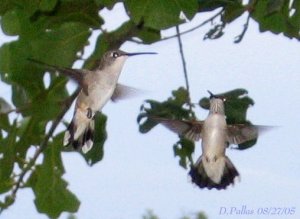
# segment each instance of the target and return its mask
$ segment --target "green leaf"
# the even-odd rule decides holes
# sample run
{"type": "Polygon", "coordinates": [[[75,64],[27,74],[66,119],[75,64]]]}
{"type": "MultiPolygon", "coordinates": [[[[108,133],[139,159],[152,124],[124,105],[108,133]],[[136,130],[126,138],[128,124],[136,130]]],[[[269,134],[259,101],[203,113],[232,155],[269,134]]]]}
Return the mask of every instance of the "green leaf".
{"type": "MultiPolygon", "coordinates": [[[[64,66],[68,65],[73,62],[76,58],[77,52],[81,50],[85,45],[91,33],[86,25],[79,23],[66,23],[53,30],[44,32],[44,34],[39,37],[34,39],[31,43],[32,58],[42,61],[48,64],[54,64],[60,66],[64,66]]],[[[27,62],[30,66],[32,69],[32,63],[27,62]]]]}
{"type": "MultiPolygon", "coordinates": [[[[99,9],[94,0],[87,0],[81,1],[83,0],[61,1],[58,5],[54,0],[50,0],[48,7],[47,5],[48,9],[53,8],[50,10],[54,11],[50,14],[44,13],[37,13],[34,17],[30,18],[34,25],[40,26],[44,29],[51,29],[56,28],[61,25],[68,23],[75,23],[73,22],[84,24],[94,29],[98,29],[104,23],[103,19],[99,16],[99,9]]],[[[42,1],[40,7],[44,6],[42,1]]],[[[41,8],[42,12],[45,9],[41,8]]],[[[46,2],[48,0],[43,0],[46,2]]]]}
{"type": "Polygon", "coordinates": [[[209,0],[198,0],[199,6],[199,12],[204,12],[216,10],[218,8],[226,6],[229,1],[219,0],[213,0],[215,1],[209,0]]]}
{"type": "Polygon", "coordinates": [[[41,0],[40,2],[39,9],[42,11],[46,11],[44,12],[51,11],[52,11],[56,5],[58,1],[59,0],[41,0]]]}
{"type": "Polygon", "coordinates": [[[1,154],[0,163],[0,193],[3,193],[8,191],[13,187],[13,183],[14,181],[12,177],[13,167],[14,169],[15,155],[16,143],[17,125],[15,120],[13,124],[10,128],[9,128],[7,137],[3,139],[0,140],[0,156],[1,154]]]}
{"type": "Polygon", "coordinates": [[[39,6],[39,1],[41,0],[24,0],[26,1],[21,1],[16,4],[18,6],[15,8],[19,8],[21,9],[26,13],[29,18],[31,16],[38,10],[39,6]]]}
{"type": "Polygon", "coordinates": [[[143,28],[139,31],[138,32],[137,37],[141,39],[142,40],[144,44],[150,44],[160,40],[161,38],[161,36],[160,31],[154,29],[148,28],[143,28]]]}
{"type": "Polygon", "coordinates": [[[117,0],[94,0],[97,5],[100,6],[104,6],[108,8],[108,9],[112,9],[114,5],[118,2],[120,1],[117,0]]]}
{"type": "Polygon", "coordinates": [[[16,150],[18,154],[18,156],[21,160],[18,160],[20,166],[23,166],[22,159],[23,161],[25,159],[27,151],[32,145],[39,145],[41,141],[45,138],[45,127],[47,123],[48,122],[42,121],[34,117],[24,117],[18,124],[18,136],[20,139],[16,144],[16,150]]]}
{"type": "Polygon", "coordinates": [[[188,163],[193,163],[192,158],[192,153],[194,152],[195,146],[194,142],[184,138],[180,138],[180,140],[173,146],[174,154],[175,156],[179,156],[179,165],[186,169],[188,163]]]}
{"type": "Polygon", "coordinates": [[[245,12],[245,7],[240,3],[242,2],[236,2],[232,4],[228,4],[227,8],[226,6],[225,9],[223,17],[222,15],[222,19],[225,23],[229,23],[235,20],[239,17],[245,12]]]}
{"type": "Polygon", "coordinates": [[[188,2],[185,0],[173,0],[176,5],[178,6],[180,11],[184,13],[186,17],[190,20],[194,17],[198,9],[198,5],[197,0],[189,0],[188,2]]]}
{"type": "Polygon", "coordinates": [[[254,8],[253,13],[251,13],[251,17],[255,19],[259,23],[260,31],[263,32],[268,30],[276,34],[282,33],[289,38],[293,38],[300,39],[300,29],[299,8],[290,8],[289,4],[289,0],[279,1],[281,0],[272,1],[268,1],[257,1],[254,8]],[[291,17],[290,14],[292,9],[295,10],[293,15],[291,17]],[[299,19],[295,19],[295,15],[299,19]]]}
{"type": "Polygon", "coordinates": [[[103,20],[99,15],[99,11],[96,5],[93,0],[87,0],[83,1],[79,0],[68,1],[64,1],[57,5],[57,0],[42,0],[44,1],[34,3],[35,8],[31,13],[26,10],[26,5],[23,1],[20,5],[20,7],[16,7],[6,12],[1,20],[3,32],[9,35],[18,35],[29,38],[38,37],[46,31],[59,28],[62,25],[69,23],[79,23],[87,26],[94,29],[98,29],[103,24],[103,20]]]}
{"type": "Polygon", "coordinates": [[[275,12],[279,12],[283,6],[286,1],[287,0],[268,0],[267,7],[267,14],[271,14],[275,12]]]}
{"type": "MultiPolygon", "coordinates": [[[[149,115],[150,114],[141,112],[138,116],[137,119],[138,124],[139,122],[139,132],[144,134],[148,132],[158,124],[158,123],[150,119],[146,119],[144,122],[143,119],[149,117],[149,115]]],[[[145,102],[147,102],[146,100],[145,102]]]]}
{"type": "Polygon", "coordinates": [[[24,115],[31,115],[33,116],[40,121],[46,121],[51,120],[56,118],[57,116],[62,110],[65,107],[68,95],[66,88],[65,89],[66,79],[55,77],[51,82],[49,89],[45,90],[44,91],[39,93],[36,97],[32,98],[32,102],[29,107],[25,107],[22,111],[23,116],[24,115]],[[43,108],[40,107],[43,106],[43,108]]]}
{"type": "Polygon", "coordinates": [[[9,119],[7,114],[0,114],[0,129],[7,131],[10,130],[10,126],[11,126],[9,122],[9,119]]]}
{"type": "Polygon", "coordinates": [[[7,195],[4,200],[4,202],[0,202],[0,210],[2,211],[7,208],[14,203],[15,199],[16,198],[11,195],[7,195]]]}
{"type": "Polygon", "coordinates": [[[243,150],[247,149],[253,146],[257,143],[257,139],[253,139],[253,140],[248,141],[244,143],[237,145],[239,146],[236,148],[234,149],[243,150]]]}
{"type": "Polygon", "coordinates": [[[7,35],[13,36],[19,34],[21,30],[22,24],[20,21],[19,17],[18,12],[17,10],[11,10],[7,12],[3,15],[3,16],[1,20],[1,25],[3,32],[7,35]]]}
{"type": "Polygon", "coordinates": [[[27,32],[32,30],[29,25],[29,20],[32,15],[38,10],[38,1],[40,0],[36,0],[18,1],[19,2],[13,1],[8,2],[4,0],[0,1],[0,5],[4,4],[4,8],[3,12],[0,8],[0,13],[3,14],[1,21],[3,32],[9,35],[17,35],[22,33],[22,31],[27,32]]]}
{"type": "Polygon", "coordinates": [[[29,44],[22,41],[17,41],[5,44],[0,48],[0,71],[3,75],[3,79],[7,82],[16,84],[24,88],[28,92],[28,96],[32,95],[36,95],[37,92],[43,88],[42,74],[37,74],[37,72],[32,69],[28,68],[26,58],[31,50],[29,44]],[[30,81],[30,83],[23,83],[27,81],[30,81]]]}
{"type": "Polygon", "coordinates": [[[159,217],[157,215],[156,216],[152,210],[147,210],[145,214],[143,215],[142,219],[159,219],[159,217]]]}
{"type": "Polygon", "coordinates": [[[78,219],[75,214],[69,214],[67,218],[68,219],[78,219]]]}
{"type": "Polygon", "coordinates": [[[150,131],[153,127],[157,125],[157,122],[148,117],[155,116],[166,118],[181,119],[189,119],[194,118],[194,114],[187,108],[187,105],[189,98],[188,92],[184,88],[180,87],[179,89],[172,91],[172,97],[168,98],[168,101],[160,102],[152,100],[146,100],[144,104],[140,107],[140,113],[137,118],[137,122],[139,123],[139,131],[142,133],[146,133],[150,131]],[[149,107],[146,106],[149,105],[149,107]]]}
{"type": "Polygon", "coordinates": [[[0,0],[0,16],[4,15],[5,13],[13,8],[15,3],[13,1],[9,0],[0,0]]]}
{"type": "Polygon", "coordinates": [[[27,186],[32,187],[35,197],[34,201],[38,211],[47,214],[50,218],[55,218],[59,217],[62,212],[77,212],[79,207],[80,203],[74,194],[67,189],[67,182],[61,178],[64,173],[64,169],[61,157],[61,138],[57,137],[47,148],[44,153],[43,164],[36,166],[36,168],[30,177],[27,186]]]}
{"type": "Polygon", "coordinates": [[[161,29],[165,29],[175,25],[179,24],[181,21],[179,17],[181,12],[185,14],[188,19],[192,19],[196,12],[197,12],[198,8],[197,0],[188,0],[190,1],[182,0],[146,0],[142,1],[138,0],[125,0],[125,4],[127,9],[130,16],[136,24],[140,24],[141,22],[147,27],[148,27],[160,30],[161,29]]]}
{"type": "Polygon", "coordinates": [[[205,213],[201,211],[202,212],[198,212],[196,218],[197,219],[208,219],[208,218],[205,213]]]}
{"type": "Polygon", "coordinates": [[[28,57],[33,57],[50,64],[55,64],[63,66],[69,65],[77,58],[76,53],[84,47],[90,34],[87,26],[79,23],[67,23],[69,24],[62,25],[57,29],[42,34],[37,38],[32,39],[29,43],[26,41],[20,40],[3,45],[0,49],[0,72],[3,74],[6,81],[11,83],[13,82],[25,90],[26,93],[21,96],[27,96],[27,101],[30,102],[41,99],[45,102],[43,95],[48,95],[45,92],[43,80],[43,69],[38,68],[27,60],[28,57]],[[23,83],[27,81],[31,83],[23,83]]]}
{"type": "Polygon", "coordinates": [[[18,84],[13,84],[12,87],[12,101],[14,105],[18,108],[22,108],[26,106],[25,105],[29,103],[29,100],[26,92],[24,88],[20,86],[16,85],[18,84]]]}
{"type": "MultiPolygon", "coordinates": [[[[158,124],[157,121],[153,120],[152,117],[171,118],[169,119],[190,120],[195,119],[195,113],[186,108],[189,100],[189,95],[186,89],[181,87],[176,90],[172,91],[172,97],[168,98],[168,101],[160,102],[152,100],[146,100],[145,103],[141,106],[140,113],[137,118],[137,122],[139,123],[139,131],[142,133],[146,133],[150,131],[154,127],[158,124]],[[145,105],[150,105],[149,107],[145,105]]],[[[187,164],[188,162],[192,163],[192,156],[191,156],[194,151],[194,143],[180,136],[180,140],[173,146],[174,154],[180,158],[179,163],[182,167],[187,168],[187,164]]]]}
{"type": "Polygon", "coordinates": [[[294,12],[290,18],[290,23],[291,21],[292,26],[297,27],[297,26],[300,27],[300,1],[294,1],[292,6],[291,10],[294,10],[294,12]]]}
{"type": "Polygon", "coordinates": [[[181,87],[176,90],[172,91],[172,95],[175,97],[173,99],[172,97],[167,100],[171,102],[172,102],[178,105],[183,105],[187,103],[188,103],[189,99],[189,94],[187,90],[185,88],[181,87]]]}

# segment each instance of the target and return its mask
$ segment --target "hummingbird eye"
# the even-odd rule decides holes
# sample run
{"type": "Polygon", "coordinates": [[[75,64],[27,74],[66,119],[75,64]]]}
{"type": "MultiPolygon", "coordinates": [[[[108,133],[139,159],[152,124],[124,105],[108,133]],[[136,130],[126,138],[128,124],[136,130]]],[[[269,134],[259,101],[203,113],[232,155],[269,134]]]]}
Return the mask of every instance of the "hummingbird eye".
{"type": "Polygon", "coordinates": [[[120,56],[118,52],[113,52],[112,55],[113,58],[116,58],[120,56]]]}

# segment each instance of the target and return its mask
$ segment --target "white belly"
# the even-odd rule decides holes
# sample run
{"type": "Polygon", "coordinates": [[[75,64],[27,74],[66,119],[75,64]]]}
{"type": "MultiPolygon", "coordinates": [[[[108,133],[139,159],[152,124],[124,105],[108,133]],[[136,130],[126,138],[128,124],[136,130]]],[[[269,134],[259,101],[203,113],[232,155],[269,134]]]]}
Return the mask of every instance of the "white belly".
{"type": "Polygon", "coordinates": [[[115,86],[111,87],[113,86],[107,87],[109,86],[101,86],[99,85],[98,87],[97,85],[93,91],[89,93],[89,97],[88,98],[90,103],[90,107],[94,112],[99,111],[101,111],[105,104],[110,100],[115,88],[115,86]]]}
{"type": "Polygon", "coordinates": [[[214,156],[223,155],[225,154],[225,150],[227,145],[226,140],[226,123],[225,116],[217,114],[213,114],[208,116],[204,123],[202,141],[202,153],[208,155],[214,156]]]}
{"type": "Polygon", "coordinates": [[[114,84],[113,86],[104,85],[101,83],[93,83],[95,84],[89,86],[88,95],[86,95],[82,90],[80,93],[77,100],[77,105],[81,107],[86,109],[88,108],[92,109],[93,112],[100,111],[101,111],[105,104],[110,100],[112,96],[116,86],[114,84]]]}

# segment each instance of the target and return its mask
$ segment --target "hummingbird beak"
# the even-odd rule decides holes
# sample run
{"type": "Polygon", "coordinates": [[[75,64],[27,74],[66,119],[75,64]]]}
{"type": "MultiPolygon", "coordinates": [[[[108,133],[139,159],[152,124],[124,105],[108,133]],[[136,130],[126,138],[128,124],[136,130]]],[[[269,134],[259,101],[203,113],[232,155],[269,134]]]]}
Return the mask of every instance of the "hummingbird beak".
{"type": "Polygon", "coordinates": [[[126,53],[123,55],[128,56],[143,55],[149,55],[158,54],[155,52],[142,52],[138,53],[126,53]]]}
{"type": "Polygon", "coordinates": [[[210,95],[210,99],[215,98],[219,98],[210,91],[208,89],[207,91],[210,95]]]}
{"type": "Polygon", "coordinates": [[[222,96],[214,95],[211,91],[207,90],[207,91],[210,95],[209,99],[210,97],[210,99],[215,98],[216,99],[220,99],[224,102],[227,100],[226,97],[222,96]]]}

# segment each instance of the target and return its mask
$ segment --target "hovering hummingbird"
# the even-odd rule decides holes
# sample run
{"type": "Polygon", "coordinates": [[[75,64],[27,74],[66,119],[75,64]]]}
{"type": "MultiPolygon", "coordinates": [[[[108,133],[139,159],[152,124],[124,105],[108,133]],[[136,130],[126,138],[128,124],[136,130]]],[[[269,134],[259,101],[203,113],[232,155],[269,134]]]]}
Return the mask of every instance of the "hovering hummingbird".
{"type": "Polygon", "coordinates": [[[198,159],[195,164],[192,165],[189,173],[192,179],[192,182],[196,184],[201,188],[206,188],[210,189],[215,188],[219,190],[224,189],[229,185],[234,183],[234,178],[239,177],[239,173],[231,161],[225,154],[226,149],[229,144],[240,144],[254,139],[258,137],[258,132],[266,126],[258,126],[243,124],[238,124],[230,125],[226,123],[226,119],[224,105],[225,97],[217,96],[208,91],[210,95],[210,105],[208,117],[203,121],[187,121],[159,118],[155,117],[154,120],[160,123],[174,132],[185,137],[190,140],[195,141],[202,139],[202,154],[198,159]]]}
{"type": "Polygon", "coordinates": [[[98,67],[94,70],[64,68],[46,64],[30,58],[31,61],[44,65],[65,75],[75,80],[80,85],[81,89],[76,101],[74,115],[72,120],[65,133],[63,142],[64,146],[72,145],[76,149],[82,149],[82,153],[86,153],[93,147],[94,129],[94,117],[97,111],[100,111],[110,99],[116,100],[127,96],[130,92],[130,88],[126,86],[118,84],[117,83],[119,77],[123,66],[127,58],[131,56],[147,54],[157,54],[152,52],[129,53],[119,50],[112,50],[105,53],[102,58],[98,67]]]}

